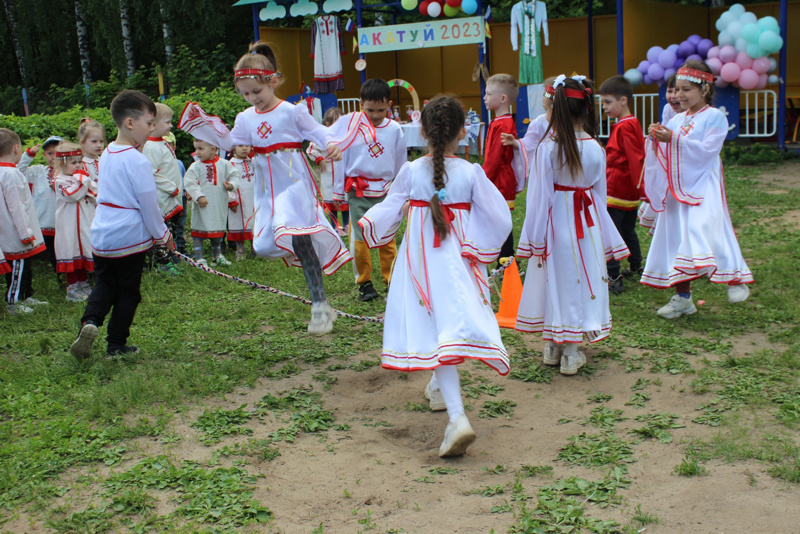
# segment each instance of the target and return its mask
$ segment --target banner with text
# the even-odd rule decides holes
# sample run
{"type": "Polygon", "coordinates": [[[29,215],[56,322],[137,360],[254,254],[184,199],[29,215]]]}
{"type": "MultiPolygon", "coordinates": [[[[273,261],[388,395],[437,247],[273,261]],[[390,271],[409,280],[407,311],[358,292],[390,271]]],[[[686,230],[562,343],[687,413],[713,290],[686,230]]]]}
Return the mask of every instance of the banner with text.
{"type": "Polygon", "coordinates": [[[364,53],[380,52],[420,48],[483,43],[485,39],[485,27],[482,16],[465,18],[433,21],[429,22],[359,28],[358,33],[358,44],[359,52],[364,53]]]}

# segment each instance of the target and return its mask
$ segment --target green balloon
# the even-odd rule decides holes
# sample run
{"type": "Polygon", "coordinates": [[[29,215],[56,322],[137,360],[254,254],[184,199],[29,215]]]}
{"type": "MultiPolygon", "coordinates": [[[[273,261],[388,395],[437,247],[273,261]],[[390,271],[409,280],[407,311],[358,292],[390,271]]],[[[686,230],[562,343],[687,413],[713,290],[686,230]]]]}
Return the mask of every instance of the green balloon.
{"type": "Polygon", "coordinates": [[[741,32],[741,37],[750,43],[757,43],[760,35],[762,31],[758,24],[754,23],[750,23],[743,26],[741,32]]]}
{"type": "Polygon", "coordinates": [[[406,10],[415,10],[418,4],[418,0],[402,0],[401,3],[402,7],[406,10]]]}

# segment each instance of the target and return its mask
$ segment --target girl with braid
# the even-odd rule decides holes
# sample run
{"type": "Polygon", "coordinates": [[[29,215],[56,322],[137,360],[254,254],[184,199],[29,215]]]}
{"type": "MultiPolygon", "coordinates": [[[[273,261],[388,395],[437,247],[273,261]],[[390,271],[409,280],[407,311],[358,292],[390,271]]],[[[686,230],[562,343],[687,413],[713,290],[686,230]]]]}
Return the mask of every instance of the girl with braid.
{"type": "Polygon", "coordinates": [[[478,359],[504,376],[509,373],[509,361],[489,299],[485,265],[496,260],[512,226],[509,208],[502,195],[488,179],[480,166],[455,157],[458,142],[465,136],[465,115],[461,104],[456,99],[440,96],[429,102],[422,111],[421,126],[429,148],[429,155],[403,165],[383,202],[369,209],[358,224],[369,248],[380,247],[393,240],[403,218],[407,214],[408,221],[395,266],[387,300],[381,365],[387,369],[406,371],[433,370],[433,378],[425,390],[433,408],[446,408],[449,420],[439,452],[440,457],[463,455],[476,436],[465,414],[456,364],[478,359]]]}
{"type": "Polygon", "coordinates": [[[588,80],[581,76],[570,78],[560,75],[554,81],[553,111],[549,124],[534,154],[527,196],[527,209],[517,253],[517,258],[530,258],[517,317],[516,329],[525,332],[541,332],[546,344],[544,348],[544,364],[558,366],[563,375],[575,375],[587,359],[577,348],[585,336],[592,343],[608,337],[611,328],[606,265],[607,260],[626,258],[629,253],[606,209],[606,157],[603,148],[595,139],[596,115],[593,108],[594,96],[588,80]]]}

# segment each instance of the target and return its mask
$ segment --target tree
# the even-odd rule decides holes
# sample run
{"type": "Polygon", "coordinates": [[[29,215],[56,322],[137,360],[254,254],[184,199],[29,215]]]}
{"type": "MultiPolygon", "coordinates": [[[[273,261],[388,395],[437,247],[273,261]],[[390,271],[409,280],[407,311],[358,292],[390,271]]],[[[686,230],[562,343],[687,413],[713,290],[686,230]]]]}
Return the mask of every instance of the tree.
{"type": "Polygon", "coordinates": [[[17,26],[15,16],[15,5],[13,0],[3,0],[3,6],[9,28],[12,44],[17,61],[17,65],[22,82],[23,88],[27,88],[28,82],[28,78],[23,54],[17,30],[17,26]]]}
{"type": "Polygon", "coordinates": [[[123,45],[125,56],[127,63],[127,76],[130,77],[134,75],[136,71],[136,65],[133,51],[132,34],[131,30],[127,0],[119,0],[120,19],[122,30],[123,45]]]}
{"type": "Polygon", "coordinates": [[[165,58],[168,65],[172,63],[173,51],[170,35],[170,31],[164,7],[164,0],[159,0],[159,9],[162,22],[162,31],[164,40],[165,54],[165,58]]]}
{"type": "Polygon", "coordinates": [[[83,13],[82,0],[74,0],[77,39],[78,43],[79,57],[83,80],[84,84],[90,84],[93,80],[91,69],[88,30],[83,13]]]}

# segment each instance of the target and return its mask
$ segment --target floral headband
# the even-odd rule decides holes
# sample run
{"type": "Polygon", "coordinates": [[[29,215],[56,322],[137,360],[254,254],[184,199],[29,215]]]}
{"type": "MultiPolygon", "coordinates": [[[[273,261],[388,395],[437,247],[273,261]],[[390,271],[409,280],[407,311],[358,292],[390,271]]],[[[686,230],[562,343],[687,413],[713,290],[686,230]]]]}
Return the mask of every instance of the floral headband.
{"type": "Polygon", "coordinates": [[[685,67],[681,67],[676,74],[676,79],[688,81],[700,85],[713,83],[713,75],[710,73],[696,69],[685,67]]]}
{"type": "Polygon", "coordinates": [[[282,78],[282,73],[270,70],[260,69],[241,69],[235,71],[234,76],[234,81],[241,79],[248,78],[272,78],[270,77],[282,78]]]}

